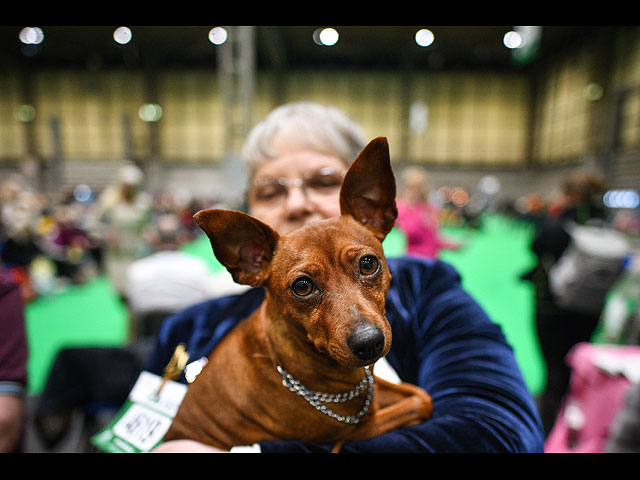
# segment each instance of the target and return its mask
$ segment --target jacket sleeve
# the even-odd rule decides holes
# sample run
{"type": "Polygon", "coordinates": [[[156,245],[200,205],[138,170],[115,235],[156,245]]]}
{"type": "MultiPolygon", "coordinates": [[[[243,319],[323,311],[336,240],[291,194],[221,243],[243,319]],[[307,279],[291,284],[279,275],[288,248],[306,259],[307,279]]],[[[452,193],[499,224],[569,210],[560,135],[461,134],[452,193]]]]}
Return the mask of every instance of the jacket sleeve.
{"type": "MultiPolygon", "coordinates": [[[[144,369],[158,375],[162,374],[165,367],[171,358],[177,345],[182,342],[190,356],[190,361],[198,359],[203,356],[208,356],[221,339],[261,303],[264,293],[262,289],[256,288],[239,295],[231,295],[206,301],[192,306],[167,317],[163,322],[155,338],[151,354],[143,366],[144,369]]],[[[183,374],[180,380],[186,382],[183,374]]]]}
{"type": "MultiPolygon", "coordinates": [[[[403,428],[366,440],[346,443],[341,450],[346,452],[543,452],[543,434],[535,404],[526,386],[511,349],[498,325],[492,322],[478,304],[462,289],[457,271],[443,262],[402,259],[393,271],[394,279],[388,298],[387,315],[393,329],[393,346],[387,358],[403,380],[423,387],[432,396],[434,407],[432,418],[419,425],[403,428]]],[[[265,442],[261,444],[262,452],[316,452],[329,450],[331,446],[303,444],[299,442],[265,442]]]]}

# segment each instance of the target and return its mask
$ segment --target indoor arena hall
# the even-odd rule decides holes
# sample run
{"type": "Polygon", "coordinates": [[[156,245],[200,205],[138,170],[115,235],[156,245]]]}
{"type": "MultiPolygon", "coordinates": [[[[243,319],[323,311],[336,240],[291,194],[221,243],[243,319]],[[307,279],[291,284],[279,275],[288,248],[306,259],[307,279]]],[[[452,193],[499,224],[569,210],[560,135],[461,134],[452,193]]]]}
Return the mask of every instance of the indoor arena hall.
{"type": "Polygon", "coordinates": [[[170,452],[315,453],[640,453],[640,26],[0,26],[0,451],[10,453],[166,453],[170,452]]]}

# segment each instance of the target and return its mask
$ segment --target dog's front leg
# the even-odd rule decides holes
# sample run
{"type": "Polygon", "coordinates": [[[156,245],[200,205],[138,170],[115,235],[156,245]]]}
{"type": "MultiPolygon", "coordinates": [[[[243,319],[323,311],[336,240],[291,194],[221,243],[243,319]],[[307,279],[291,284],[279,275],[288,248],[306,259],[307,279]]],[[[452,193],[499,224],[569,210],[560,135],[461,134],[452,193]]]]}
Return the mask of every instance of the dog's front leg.
{"type": "Polygon", "coordinates": [[[405,383],[395,384],[376,377],[376,384],[375,401],[377,408],[371,413],[371,417],[359,428],[355,439],[362,439],[380,435],[400,427],[418,424],[429,419],[433,410],[432,400],[429,394],[421,388],[411,384],[405,383]]]}

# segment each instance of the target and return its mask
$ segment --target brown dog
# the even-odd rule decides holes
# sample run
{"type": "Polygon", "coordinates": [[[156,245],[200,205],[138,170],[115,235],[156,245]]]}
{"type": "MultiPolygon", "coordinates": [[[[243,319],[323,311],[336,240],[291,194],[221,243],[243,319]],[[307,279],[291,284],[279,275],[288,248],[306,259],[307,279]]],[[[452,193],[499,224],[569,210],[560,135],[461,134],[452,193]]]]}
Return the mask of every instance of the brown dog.
{"type": "Polygon", "coordinates": [[[191,439],[224,449],[269,440],[298,440],[306,442],[337,443],[374,436],[402,426],[418,423],[430,417],[432,409],[431,399],[425,391],[409,384],[392,384],[371,376],[368,367],[388,352],[391,345],[391,328],[385,316],[385,299],[391,277],[387,267],[381,243],[393,226],[396,218],[395,185],[386,138],[376,138],[364,149],[348,170],[340,194],[341,216],[307,225],[281,237],[267,225],[246,214],[222,210],[202,210],[193,218],[209,237],[216,257],[232,274],[237,283],[265,287],[265,299],[260,308],[229,333],[213,351],[205,368],[189,389],[165,439],[191,439]]]}

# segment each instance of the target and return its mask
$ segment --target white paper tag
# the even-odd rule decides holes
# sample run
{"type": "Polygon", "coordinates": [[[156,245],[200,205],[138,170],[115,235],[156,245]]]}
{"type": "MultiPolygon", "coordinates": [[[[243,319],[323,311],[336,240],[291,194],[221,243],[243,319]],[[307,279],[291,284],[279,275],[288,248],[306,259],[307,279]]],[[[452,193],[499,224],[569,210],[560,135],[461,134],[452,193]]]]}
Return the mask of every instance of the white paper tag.
{"type": "Polygon", "coordinates": [[[158,396],[158,391],[163,382],[163,378],[143,370],[137,380],[125,404],[111,422],[91,439],[95,446],[106,452],[148,452],[160,443],[168,430],[187,391],[187,386],[181,383],[169,380],[164,384],[158,396]]]}
{"type": "Polygon", "coordinates": [[[142,404],[159,411],[168,416],[174,417],[186,393],[187,385],[173,381],[167,381],[162,389],[160,396],[156,395],[162,383],[162,377],[143,371],[140,375],[129,396],[133,402],[142,404]]]}
{"type": "Polygon", "coordinates": [[[123,415],[113,428],[113,434],[123,440],[130,444],[139,451],[149,451],[159,443],[171,425],[172,419],[143,406],[134,403],[123,415]]]}

